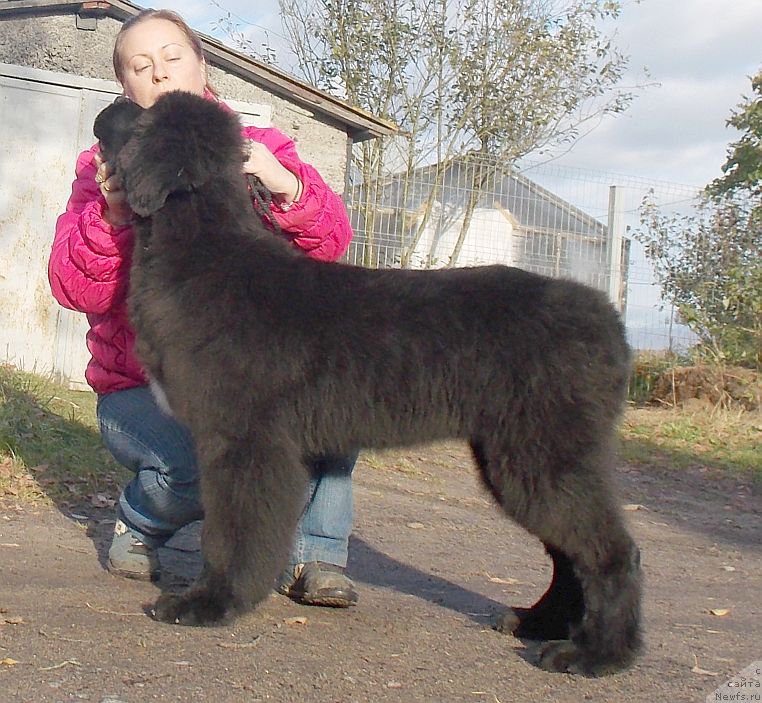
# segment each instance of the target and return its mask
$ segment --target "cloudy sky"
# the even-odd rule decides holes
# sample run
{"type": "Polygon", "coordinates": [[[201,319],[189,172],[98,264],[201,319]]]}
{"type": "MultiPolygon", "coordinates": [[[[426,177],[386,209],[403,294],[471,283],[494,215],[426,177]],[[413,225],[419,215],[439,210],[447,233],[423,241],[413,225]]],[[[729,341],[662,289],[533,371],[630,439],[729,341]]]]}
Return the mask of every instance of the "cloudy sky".
{"type": "Polygon", "coordinates": [[[645,65],[659,86],[645,90],[626,113],[608,120],[574,147],[564,159],[566,163],[594,168],[610,162],[616,171],[666,181],[702,185],[716,177],[725,158],[727,146],[738,134],[725,126],[731,111],[751,90],[749,77],[762,68],[762,44],[759,37],[762,24],[762,0],[644,0],[640,3],[628,2],[620,19],[617,43],[631,58],[633,73],[645,65]]]}
{"type": "MultiPolygon", "coordinates": [[[[605,120],[558,160],[559,164],[620,173],[651,179],[702,186],[716,177],[725,158],[727,145],[738,135],[724,125],[732,109],[751,92],[749,77],[762,68],[762,43],[759,38],[762,25],[762,0],[624,0],[622,16],[616,21],[616,44],[630,59],[631,70],[626,82],[630,85],[643,80],[643,67],[647,67],[651,79],[660,85],[644,90],[626,113],[605,120]]],[[[277,47],[281,33],[277,0],[178,0],[153,4],[179,10],[195,29],[214,35],[214,23],[229,12],[238,26],[246,31],[255,43],[268,42],[277,47]]]]}

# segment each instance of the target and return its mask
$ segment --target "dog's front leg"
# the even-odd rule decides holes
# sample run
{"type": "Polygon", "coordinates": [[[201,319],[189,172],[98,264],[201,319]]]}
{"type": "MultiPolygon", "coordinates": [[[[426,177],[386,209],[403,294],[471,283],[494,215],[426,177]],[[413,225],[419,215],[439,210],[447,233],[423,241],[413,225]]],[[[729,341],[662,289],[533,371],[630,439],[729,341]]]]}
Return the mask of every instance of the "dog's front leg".
{"type": "Polygon", "coordinates": [[[200,578],[187,590],[180,594],[166,593],[160,596],[151,612],[155,619],[163,622],[193,626],[222,625],[243,609],[236,599],[230,580],[224,572],[213,572],[209,564],[205,562],[200,578]]]}
{"type": "Polygon", "coordinates": [[[264,599],[272,590],[276,576],[285,565],[297,522],[304,505],[309,476],[296,444],[283,437],[277,443],[278,430],[269,429],[244,440],[220,434],[196,438],[201,470],[201,495],[204,512],[202,547],[204,566],[201,576],[187,591],[179,594],[162,594],[153,611],[153,616],[159,621],[187,625],[208,625],[221,624],[264,599]]]}

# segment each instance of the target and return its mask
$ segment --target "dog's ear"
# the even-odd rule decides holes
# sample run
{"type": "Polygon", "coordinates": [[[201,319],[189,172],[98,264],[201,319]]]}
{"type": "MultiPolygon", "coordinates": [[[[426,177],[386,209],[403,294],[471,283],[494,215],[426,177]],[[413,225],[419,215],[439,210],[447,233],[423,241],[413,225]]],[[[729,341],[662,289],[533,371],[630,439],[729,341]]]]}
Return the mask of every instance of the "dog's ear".
{"type": "Polygon", "coordinates": [[[96,118],[93,127],[94,136],[98,139],[101,153],[105,161],[112,161],[127,142],[131,136],[138,118],[144,111],[140,106],[123,96],[118,96],[116,100],[101,111],[96,118]]]}
{"type": "Polygon", "coordinates": [[[238,118],[210,100],[186,92],[172,92],[163,96],[138,118],[131,138],[117,156],[116,169],[121,178],[132,210],[140,216],[150,216],[163,206],[168,197],[175,193],[190,192],[201,188],[225,168],[241,169],[242,140],[238,118]]]}

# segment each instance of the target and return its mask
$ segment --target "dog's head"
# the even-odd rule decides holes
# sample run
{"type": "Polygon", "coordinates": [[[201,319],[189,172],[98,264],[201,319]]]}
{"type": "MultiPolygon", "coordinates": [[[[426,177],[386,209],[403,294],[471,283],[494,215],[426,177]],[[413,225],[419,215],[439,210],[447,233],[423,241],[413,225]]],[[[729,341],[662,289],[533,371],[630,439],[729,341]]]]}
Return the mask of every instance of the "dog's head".
{"type": "Polygon", "coordinates": [[[94,124],[94,131],[106,159],[112,161],[116,172],[120,176],[131,208],[139,216],[148,217],[160,209],[172,194],[198,190],[213,178],[227,175],[223,171],[231,168],[240,181],[243,149],[240,123],[237,116],[214,102],[194,94],[177,91],[162,96],[151,108],[143,109],[128,100],[117,100],[98,115],[94,124]]]}
{"type": "Polygon", "coordinates": [[[105,161],[112,162],[130,138],[138,117],[143,113],[143,108],[125,97],[121,96],[99,113],[94,122],[93,131],[99,142],[100,151],[105,161]]]}

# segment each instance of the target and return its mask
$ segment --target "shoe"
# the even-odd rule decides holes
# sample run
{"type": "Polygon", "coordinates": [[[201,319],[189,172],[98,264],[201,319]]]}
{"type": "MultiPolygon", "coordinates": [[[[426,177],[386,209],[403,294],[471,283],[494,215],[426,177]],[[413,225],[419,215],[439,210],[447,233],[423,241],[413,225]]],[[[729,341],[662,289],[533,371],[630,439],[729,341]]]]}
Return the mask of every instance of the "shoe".
{"type": "Polygon", "coordinates": [[[322,562],[309,562],[305,564],[299,564],[284,571],[279,578],[276,587],[277,591],[302,604],[326,607],[344,608],[353,606],[357,603],[358,597],[351,580],[345,575],[343,567],[322,562]]]}
{"type": "Polygon", "coordinates": [[[108,554],[107,568],[110,573],[127,578],[148,581],[158,580],[160,573],[160,568],[157,551],[143,543],[133,534],[122,520],[117,519],[114,530],[114,534],[108,554]]]}

